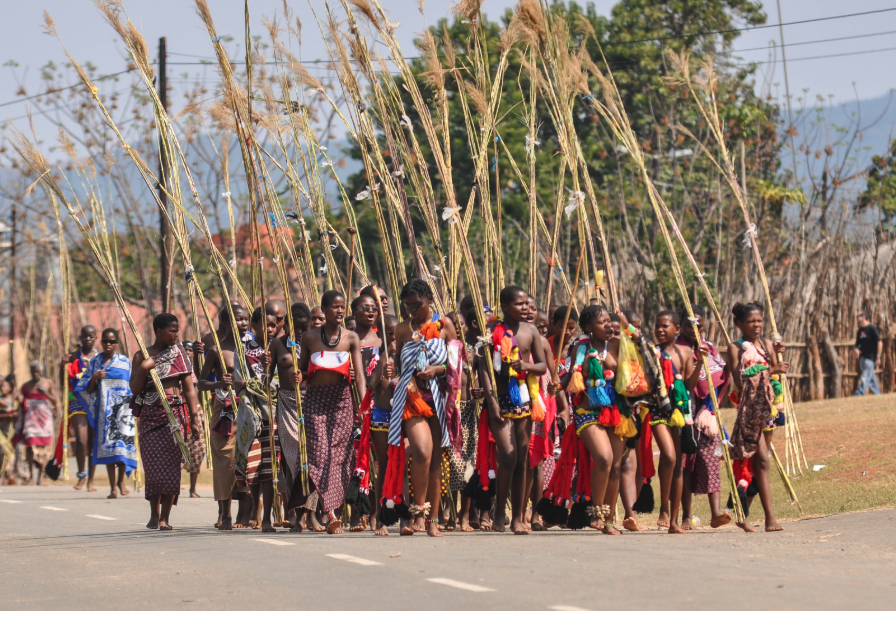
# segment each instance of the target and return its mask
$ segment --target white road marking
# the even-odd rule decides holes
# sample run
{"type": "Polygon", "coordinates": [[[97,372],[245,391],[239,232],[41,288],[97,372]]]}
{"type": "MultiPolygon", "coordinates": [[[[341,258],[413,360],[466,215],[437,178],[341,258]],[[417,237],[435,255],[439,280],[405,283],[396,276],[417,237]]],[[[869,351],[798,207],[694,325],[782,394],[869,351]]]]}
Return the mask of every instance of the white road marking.
{"type": "Polygon", "coordinates": [[[267,538],[258,538],[253,541],[271,544],[271,545],[284,546],[291,546],[295,545],[294,543],[285,541],[267,538]]]}
{"type": "Polygon", "coordinates": [[[325,556],[332,558],[342,560],[364,566],[382,565],[382,563],[366,559],[355,557],[350,555],[342,554],[329,554],[325,556]]]}
{"type": "Polygon", "coordinates": [[[0,500],[0,502],[5,503],[16,504],[21,503],[21,501],[17,500],[0,500]]]}
{"type": "Polygon", "coordinates": [[[43,509],[53,511],[67,511],[66,509],[53,506],[42,506],[41,509],[43,509]]]}
{"type": "Polygon", "coordinates": [[[462,582],[446,578],[428,578],[427,581],[473,592],[491,592],[496,590],[484,587],[472,584],[462,582]]]}
{"type": "Polygon", "coordinates": [[[101,515],[86,515],[86,517],[92,518],[100,520],[104,520],[109,521],[116,520],[116,518],[109,517],[101,515]]]}
{"type": "Polygon", "coordinates": [[[582,612],[590,612],[585,609],[579,607],[564,605],[557,605],[553,606],[549,606],[548,609],[550,610],[559,611],[582,612]]]}

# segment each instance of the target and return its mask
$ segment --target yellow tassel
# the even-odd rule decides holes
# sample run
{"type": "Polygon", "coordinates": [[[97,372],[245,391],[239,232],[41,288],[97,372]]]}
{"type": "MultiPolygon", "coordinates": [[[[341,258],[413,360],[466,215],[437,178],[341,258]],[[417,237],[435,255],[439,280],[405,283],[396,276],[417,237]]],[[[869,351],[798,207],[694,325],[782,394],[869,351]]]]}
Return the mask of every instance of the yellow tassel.
{"type": "Polygon", "coordinates": [[[685,426],[685,421],[683,416],[680,410],[676,408],[673,413],[668,424],[672,427],[676,427],[680,428],[685,426]]]}
{"type": "Polygon", "coordinates": [[[573,373],[567,389],[568,393],[573,394],[584,392],[586,388],[583,377],[581,371],[577,370],[573,372],[573,373]]]}
{"type": "Polygon", "coordinates": [[[544,420],[545,415],[545,411],[540,399],[539,390],[539,384],[538,377],[531,373],[528,373],[526,380],[526,384],[530,398],[531,406],[531,418],[533,422],[540,422],[544,420]]]}
{"type": "Polygon", "coordinates": [[[639,407],[638,414],[640,415],[642,423],[646,420],[647,415],[650,413],[649,407],[645,404],[641,404],[639,407]]]}
{"type": "Polygon", "coordinates": [[[633,437],[637,435],[637,429],[631,418],[624,415],[622,415],[620,424],[615,427],[614,434],[624,440],[633,437]]]}

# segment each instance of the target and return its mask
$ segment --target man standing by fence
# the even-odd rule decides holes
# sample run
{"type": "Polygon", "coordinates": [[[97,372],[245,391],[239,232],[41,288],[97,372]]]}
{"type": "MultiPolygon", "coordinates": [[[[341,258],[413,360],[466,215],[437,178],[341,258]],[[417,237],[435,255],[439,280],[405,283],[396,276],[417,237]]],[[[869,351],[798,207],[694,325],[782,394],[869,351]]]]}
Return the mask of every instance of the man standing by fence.
{"type": "Polygon", "coordinates": [[[868,312],[862,311],[857,315],[859,327],[854,350],[858,363],[859,382],[854,395],[863,396],[868,389],[873,394],[881,394],[878,381],[875,372],[876,367],[880,365],[882,352],[882,342],[879,331],[876,326],[872,325],[869,320],[868,312]]]}

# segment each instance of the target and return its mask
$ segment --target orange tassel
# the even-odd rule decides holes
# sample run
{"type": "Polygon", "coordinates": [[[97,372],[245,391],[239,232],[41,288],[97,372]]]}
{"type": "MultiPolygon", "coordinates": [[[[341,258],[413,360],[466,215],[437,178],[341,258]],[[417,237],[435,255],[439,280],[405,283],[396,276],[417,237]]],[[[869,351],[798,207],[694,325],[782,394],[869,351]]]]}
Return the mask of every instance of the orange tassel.
{"type": "Polygon", "coordinates": [[[420,328],[420,332],[426,341],[427,340],[438,339],[441,335],[442,321],[438,321],[432,322],[425,325],[420,328]]]}
{"type": "Polygon", "coordinates": [[[411,381],[408,387],[405,408],[402,416],[404,420],[414,417],[431,417],[433,413],[427,402],[423,398],[414,382],[415,381],[411,381]]]}
{"type": "Polygon", "coordinates": [[[582,374],[580,370],[573,371],[573,373],[567,389],[570,394],[577,394],[585,391],[586,387],[585,388],[584,380],[582,374]]]}

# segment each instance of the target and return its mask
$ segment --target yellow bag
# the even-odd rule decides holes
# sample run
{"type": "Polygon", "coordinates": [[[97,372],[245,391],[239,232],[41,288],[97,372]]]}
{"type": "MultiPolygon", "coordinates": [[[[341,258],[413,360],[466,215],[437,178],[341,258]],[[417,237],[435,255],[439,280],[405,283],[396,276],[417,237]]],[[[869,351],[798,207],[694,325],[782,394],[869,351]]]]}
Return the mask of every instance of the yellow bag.
{"type": "Polygon", "coordinates": [[[623,330],[620,338],[617,373],[615,383],[616,392],[627,397],[637,397],[649,393],[650,387],[640,352],[627,331],[623,330]]]}

